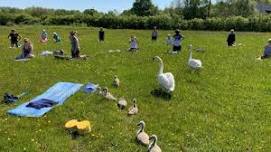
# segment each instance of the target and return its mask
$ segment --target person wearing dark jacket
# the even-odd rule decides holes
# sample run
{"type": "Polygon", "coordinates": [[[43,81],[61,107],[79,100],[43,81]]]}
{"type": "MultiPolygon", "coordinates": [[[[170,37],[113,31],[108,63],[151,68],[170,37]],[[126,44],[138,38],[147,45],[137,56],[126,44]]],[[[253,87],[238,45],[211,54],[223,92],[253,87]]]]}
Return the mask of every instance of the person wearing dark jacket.
{"type": "Polygon", "coordinates": [[[11,30],[10,35],[9,33],[8,37],[10,40],[10,46],[11,44],[10,48],[14,48],[16,45],[17,48],[20,47],[19,44],[18,44],[21,38],[21,36],[19,34],[19,32],[18,34],[15,30],[11,30]]]}
{"type": "Polygon", "coordinates": [[[152,36],[151,34],[152,38],[152,41],[156,41],[158,38],[158,31],[156,26],[155,26],[152,32],[152,36]]]}
{"type": "Polygon", "coordinates": [[[99,42],[104,42],[105,37],[105,33],[102,27],[101,26],[99,33],[99,42]]]}
{"type": "Polygon", "coordinates": [[[236,39],[236,37],[233,29],[232,28],[228,36],[227,40],[228,46],[234,46],[236,39]]]}
{"type": "Polygon", "coordinates": [[[177,53],[181,52],[182,47],[182,43],[181,45],[183,38],[184,40],[184,36],[181,34],[179,29],[178,28],[175,32],[175,35],[173,37],[173,43],[172,41],[173,49],[173,53],[177,53]]]}

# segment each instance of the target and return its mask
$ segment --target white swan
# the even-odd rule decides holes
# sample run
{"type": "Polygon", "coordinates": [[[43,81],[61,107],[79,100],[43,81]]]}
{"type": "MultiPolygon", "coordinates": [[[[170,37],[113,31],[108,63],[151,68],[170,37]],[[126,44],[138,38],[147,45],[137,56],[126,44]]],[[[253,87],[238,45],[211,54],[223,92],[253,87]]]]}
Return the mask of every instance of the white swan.
{"type": "Polygon", "coordinates": [[[192,45],[189,45],[189,49],[190,53],[189,55],[188,66],[193,69],[198,69],[202,68],[202,64],[201,60],[195,59],[192,58],[192,45]]]}
{"type": "Polygon", "coordinates": [[[163,73],[164,67],[164,65],[162,59],[158,56],[156,56],[152,59],[157,60],[160,62],[160,67],[157,77],[160,87],[166,92],[168,93],[172,93],[175,89],[175,80],[173,74],[169,72],[167,73],[163,73]]]}
{"type": "Polygon", "coordinates": [[[151,141],[148,147],[148,152],[162,152],[161,148],[156,144],[157,140],[158,140],[156,135],[152,135],[149,139],[151,141]]]}
{"type": "Polygon", "coordinates": [[[137,140],[140,144],[147,145],[145,146],[149,145],[149,136],[144,130],[145,126],[145,122],[144,121],[140,121],[138,125],[136,125],[140,127],[141,128],[137,131],[136,138],[137,140]]]}

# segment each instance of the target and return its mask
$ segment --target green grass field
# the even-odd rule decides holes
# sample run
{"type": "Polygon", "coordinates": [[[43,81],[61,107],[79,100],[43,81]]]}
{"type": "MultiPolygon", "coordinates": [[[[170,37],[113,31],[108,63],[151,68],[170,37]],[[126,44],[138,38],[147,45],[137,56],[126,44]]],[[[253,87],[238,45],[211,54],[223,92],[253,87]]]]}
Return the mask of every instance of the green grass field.
{"type": "Polygon", "coordinates": [[[172,31],[160,31],[160,37],[157,43],[152,43],[150,39],[150,31],[138,30],[106,30],[106,42],[102,44],[97,42],[97,35],[98,29],[83,27],[65,27],[17,26],[16,28],[23,37],[28,37],[34,42],[34,52],[36,56],[43,50],[52,50],[62,48],[68,53],[70,49],[68,34],[70,30],[77,30],[81,41],[81,52],[91,57],[86,61],[74,61],[56,60],[51,57],[42,57],[38,56],[30,62],[15,62],[14,58],[20,53],[20,49],[9,49],[9,43],[7,36],[11,27],[0,27],[0,95],[9,92],[16,94],[29,90],[29,94],[20,101],[12,105],[1,104],[0,111],[0,152],[20,152],[24,151],[55,152],[73,151],[88,152],[145,152],[147,148],[137,144],[135,140],[135,134],[137,130],[136,124],[141,120],[146,121],[146,133],[158,135],[158,144],[164,152],[179,152],[185,149],[189,152],[222,151],[244,152],[250,149],[261,152],[271,150],[271,87],[270,74],[271,64],[270,60],[262,61],[255,60],[260,53],[271,33],[237,33],[237,41],[244,45],[232,48],[228,48],[225,43],[226,32],[183,31],[185,38],[182,53],[178,55],[171,55],[166,53],[168,48],[165,44],[166,35],[172,31]],[[137,116],[127,117],[127,111],[120,111],[114,103],[109,102],[94,94],[88,95],[82,92],[75,94],[62,106],[57,107],[41,118],[22,118],[6,115],[8,110],[37,96],[59,81],[86,83],[90,81],[108,87],[113,94],[118,97],[126,97],[130,102],[133,97],[137,98],[140,112],[137,116]],[[158,71],[158,63],[153,61],[152,57],[158,55],[164,60],[166,72],[173,72],[176,82],[176,89],[172,101],[166,101],[160,98],[155,98],[150,94],[151,90],[157,88],[156,75],[158,71]],[[86,119],[91,121],[93,125],[91,133],[73,140],[64,128],[65,122],[71,119],[86,119]],[[194,57],[202,60],[204,68],[199,72],[193,72],[187,66],[189,44],[194,44],[192,46],[205,48],[205,52],[194,52],[194,57]],[[48,29],[50,34],[55,31],[60,33],[64,41],[60,44],[54,44],[51,40],[48,45],[38,43],[40,31],[44,28],[48,29]],[[137,53],[132,54],[126,50],[129,46],[128,39],[132,33],[137,36],[141,50],[137,53]],[[118,75],[121,81],[121,87],[116,89],[111,86],[113,75],[118,75]],[[111,49],[120,49],[122,53],[107,53],[111,49]]]}

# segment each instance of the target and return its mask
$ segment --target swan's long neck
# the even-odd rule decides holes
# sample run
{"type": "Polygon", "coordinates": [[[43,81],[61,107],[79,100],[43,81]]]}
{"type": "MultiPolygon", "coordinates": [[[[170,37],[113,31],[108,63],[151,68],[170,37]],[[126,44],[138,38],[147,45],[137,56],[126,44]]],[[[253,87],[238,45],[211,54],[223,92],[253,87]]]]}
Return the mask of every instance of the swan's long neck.
{"type": "Polygon", "coordinates": [[[136,105],[136,100],[134,100],[133,102],[133,106],[135,109],[136,105]]]}
{"type": "Polygon", "coordinates": [[[164,69],[164,64],[162,60],[160,59],[159,58],[160,66],[160,67],[158,75],[162,74],[164,69]]]}
{"type": "Polygon", "coordinates": [[[143,123],[141,123],[140,126],[140,128],[137,133],[138,134],[144,131],[144,127],[145,127],[143,123]]]}
{"type": "Polygon", "coordinates": [[[148,148],[149,151],[154,147],[157,141],[157,139],[155,138],[153,138],[152,142],[151,142],[149,147],[148,148]]]}
{"type": "Polygon", "coordinates": [[[189,60],[193,59],[192,58],[192,49],[190,48],[189,60]]]}

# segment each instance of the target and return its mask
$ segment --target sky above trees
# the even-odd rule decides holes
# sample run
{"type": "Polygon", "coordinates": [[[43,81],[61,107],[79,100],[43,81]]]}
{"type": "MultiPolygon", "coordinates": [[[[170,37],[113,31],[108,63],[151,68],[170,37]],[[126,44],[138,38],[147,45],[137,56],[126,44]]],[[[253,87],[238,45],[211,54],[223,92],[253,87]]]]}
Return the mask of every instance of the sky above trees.
{"type": "MultiPolygon", "coordinates": [[[[36,7],[42,7],[49,8],[62,9],[77,10],[81,10],[81,11],[85,9],[93,8],[99,11],[105,12],[116,9],[118,11],[122,11],[131,8],[133,4],[134,0],[0,0],[0,7],[6,6],[11,7],[23,8],[35,6],[36,7]]],[[[171,1],[172,0],[153,0],[153,3],[159,7],[160,8],[164,8],[170,5],[171,1]]]]}
{"type": "MultiPolygon", "coordinates": [[[[116,10],[120,12],[131,8],[135,0],[77,0],[27,0],[0,0],[0,7],[14,7],[18,8],[37,7],[51,8],[58,9],[79,10],[84,11],[82,10],[89,9],[95,9],[102,12],[107,12],[112,10],[116,10]]],[[[171,3],[174,0],[152,0],[153,3],[160,9],[164,9],[165,7],[169,7],[171,3]]],[[[211,0],[213,3],[220,0],[211,0]]]]}

